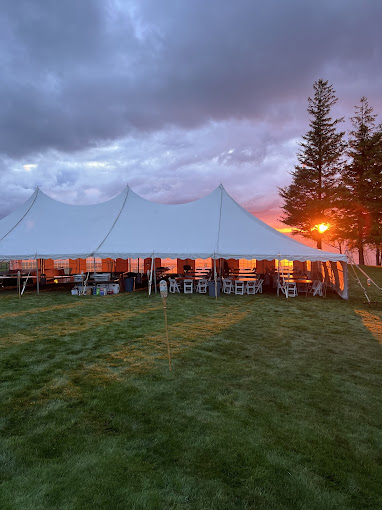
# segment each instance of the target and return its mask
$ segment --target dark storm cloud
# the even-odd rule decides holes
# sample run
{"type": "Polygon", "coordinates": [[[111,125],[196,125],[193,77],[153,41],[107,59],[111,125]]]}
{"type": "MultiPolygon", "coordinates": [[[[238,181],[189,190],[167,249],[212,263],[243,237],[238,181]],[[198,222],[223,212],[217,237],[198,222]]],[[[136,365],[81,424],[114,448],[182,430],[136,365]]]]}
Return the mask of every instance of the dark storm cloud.
{"type": "Polygon", "coordinates": [[[38,186],[51,197],[67,203],[86,204],[108,200],[128,185],[144,198],[163,203],[179,203],[201,198],[222,183],[235,200],[265,221],[277,227],[281,202],[277,189],[290,183],[290,172],[294,167],[299,141],[308,128],[307,97],[313,94],[312,83],[321,77],[333,85],[339,99],[332,115],[346,117],[345,129],[362,95],[366,95],[377,114],[382,112],[382,37],[380,27],[382,4],[381,0],[268,0],[264,2],[253,0],[135,0],[2,0],[0,26],[0,218],[25,201],[38,186]]]}
{"type": "MultiPolygon", "coordinates": [[[[173,125],[193,129],[211,120],[246,119],[281,124],[306,109],[306,98],[315,79],[336,77],[343,80],[334,86],[345,93],[351,86],[351,78],[369,89],[358,93],[373,96],[381,85],[381,34],[382,4],[379,0],[361,2],[354,0],[310,2],[305,0],[260,2],[240,0],[236,2],[195,0],[191,2],[178,0],[133,2],[97,0],[33,1],[2,1],[0,61],[2,68],[0,83],[0,152],[16,157],[51,149],[71,151],[87,148],[99,142],[139,132],[152,132],[173,125]]],[[[360,97],[353,97],[354,105],[360,97]]]]}

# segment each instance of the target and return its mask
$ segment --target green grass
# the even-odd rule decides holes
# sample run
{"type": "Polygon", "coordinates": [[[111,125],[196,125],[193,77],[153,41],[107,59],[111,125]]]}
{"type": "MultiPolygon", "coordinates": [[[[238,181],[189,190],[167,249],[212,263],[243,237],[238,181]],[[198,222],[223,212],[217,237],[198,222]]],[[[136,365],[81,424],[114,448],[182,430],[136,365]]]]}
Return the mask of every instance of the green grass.
{"type": "MultiPolygon", "coordinates": [[[[90,509],[382,509],[382,438],[381,425],[382,293],[369,287],[372,304],[366,306],[363,292],[352,285],[349,303],[331,294],[327,299],[300,297],[288,300],[271,295],[210,297],[195,295],[171,295],[168,300],[169,337],[172,348],[172,372],[168,368],[161,298],[140,293],[103,297],[92,296],[81,298],[56,292],[28,293],[19,301],[14,290],[0,293],[0,347],[0,506],[1,510],[90,509]]],[[[372,277],[382,286],[382,269],[369,268],[372,277]]]]}

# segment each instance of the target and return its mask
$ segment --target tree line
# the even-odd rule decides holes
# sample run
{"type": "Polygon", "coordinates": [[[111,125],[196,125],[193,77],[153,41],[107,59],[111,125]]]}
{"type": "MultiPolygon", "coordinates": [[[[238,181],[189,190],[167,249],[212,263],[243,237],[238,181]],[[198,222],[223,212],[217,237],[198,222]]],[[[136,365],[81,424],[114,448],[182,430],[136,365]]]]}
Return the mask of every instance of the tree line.
{"type": "Polygon", "coordinates": [[[298,235],[317,241],[317,248],[321,249],[323,242],[336,247],[342,252],[344,249],[357,250],[360,264],[365,264],[365,249],[372,249],[375,253],[377,266],[381,264],[382,230],[382,124],[377,124],[375,115],[366,97],[362,97],[351,119],[352,129],[347,133],[338,129],[344,118],[332,119],[331,109],[338,101],[332,85],[321,79],[313,83],[314,96],[308,98],[309,130],[302,138],[297,156],[298,163],[292,172],[292,184],[278,190],[283,200],[283,213],[282,222],[292,227],[292,234],[298,235]]]}

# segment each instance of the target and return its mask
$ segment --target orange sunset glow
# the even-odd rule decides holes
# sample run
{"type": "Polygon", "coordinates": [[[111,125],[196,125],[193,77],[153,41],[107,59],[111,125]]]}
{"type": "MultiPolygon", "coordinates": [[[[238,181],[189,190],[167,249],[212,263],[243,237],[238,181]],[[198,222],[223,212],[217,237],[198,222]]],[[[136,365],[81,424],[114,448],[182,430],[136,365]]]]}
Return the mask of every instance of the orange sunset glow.
{"type": "Polygon", "coordinates": [[[322,223],[317,226],[317,229],[319,233],[323,233],[329,229],[329,225],[322,223]]]}

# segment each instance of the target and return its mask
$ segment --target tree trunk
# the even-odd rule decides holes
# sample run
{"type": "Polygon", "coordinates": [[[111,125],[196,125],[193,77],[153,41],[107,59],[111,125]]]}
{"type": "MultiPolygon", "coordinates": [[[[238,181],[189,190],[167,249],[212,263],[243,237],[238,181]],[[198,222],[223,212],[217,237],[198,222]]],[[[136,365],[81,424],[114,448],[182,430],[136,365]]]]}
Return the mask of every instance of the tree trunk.
{"type": "Polygon", "coordinates": [[[363,265],[365,264],[364,255],[364,249],[363,244],[361,244],[358,246],[359,258],[359,265],[363,265]]]}
{"type": "Polygon", "coordinates": [[[357,246],[359,254],[359,265],[364,265],[364,242],[363,244],[364,236],[364,217],[361,211],[358,214],[358,235],[357,246]]]}
{"type": "Polygon", "coordinates": [[[323,240],[319,239],[317,241],[317,249],[322,249],[322,241],[323,240]]]}
{"type": "Polygon", "coordinates": [[[381,266],[382,265],[381,262],[382,262],[381,259],[381,254],[380,249],[378,246],[376,249],[376,264],[377,266],[381,266]]]}

